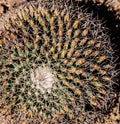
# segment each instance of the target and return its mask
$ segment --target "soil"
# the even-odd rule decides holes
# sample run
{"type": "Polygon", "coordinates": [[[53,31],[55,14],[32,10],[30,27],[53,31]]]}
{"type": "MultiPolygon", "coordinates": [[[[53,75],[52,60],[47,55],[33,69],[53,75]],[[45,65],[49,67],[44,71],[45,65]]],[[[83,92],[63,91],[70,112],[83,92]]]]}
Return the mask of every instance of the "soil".
{"type": "MultiPolygon", "coordinates": [[[[9,16],[11,16],[10,13],[13,12],[22,5],[24,5],[34,0],[0,0],[0,28],[2,27],[4,20],[5,19],[9,16]]],[[[110,112],[110,113],[104,116],[103,121],[102,123],[101,122],[101,120],[96,120],[98,121],[93,124],[95,124],[120,124],[120,93],[118,96],[118,100],[116,104],[110,112]]],[[[99,5],[103,4],[108,7],[108,10],[113,11],[115,11],[116,17],[117,18],[120,20],[120,0],[91,0],[92,1],[95,3],[97,3],[99,5]]],[[[0,103],[0,124],[13,124],[11,123],[15,121],[12,118],[13,115],[9,115],[7,114],[6,116],[6,111],[9,111],[9,108],[3,107],[5,109],[1,109],[1,106],[5,104],[4,103],[0,103]]],[[[25,121],[21,121],[20,124],[28,124],[28,121],[24,120],[25,121]]],[[[86,2],[91,1],[89,0],[74,0],[77,1],[84,1],[86,2]]]]}

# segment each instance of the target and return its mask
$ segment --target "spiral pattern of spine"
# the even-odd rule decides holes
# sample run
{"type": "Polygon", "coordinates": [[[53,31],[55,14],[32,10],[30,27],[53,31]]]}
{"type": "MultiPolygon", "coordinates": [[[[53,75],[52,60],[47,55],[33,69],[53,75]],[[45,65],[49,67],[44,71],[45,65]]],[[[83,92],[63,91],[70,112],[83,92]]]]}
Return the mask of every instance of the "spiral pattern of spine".
{"type": "Polygon", "coordinates": [[[89,118],[97,116],[97,113],[101,113],[105,108],[110,101],[112,96],[112,85],[114,84],[113,77],[114,67],[112,61],[112,56],[113,52],[110,43],[110,39],[107,34],[107,29],[102,26],[102,22],[96,18],[93,18],[92,15],[81,8],[76,8],[71,2],[65,3],[61,0],[57,0],[56,2],[51,2],[46,0],[42,1],[33,3],[18,12],[15,17],[11,17],[5,25],[5,30],[1,30],[0,43],[0,91],[3,97],[6,102],[12,109],[12,113],[16,113],[20,111],[24,113],[29,116],[38,116],[41,120],[38,121],[50,123],[51,122],[61,123],[64,122],[68,123],[76,121],[81,123],[89,118]]]}

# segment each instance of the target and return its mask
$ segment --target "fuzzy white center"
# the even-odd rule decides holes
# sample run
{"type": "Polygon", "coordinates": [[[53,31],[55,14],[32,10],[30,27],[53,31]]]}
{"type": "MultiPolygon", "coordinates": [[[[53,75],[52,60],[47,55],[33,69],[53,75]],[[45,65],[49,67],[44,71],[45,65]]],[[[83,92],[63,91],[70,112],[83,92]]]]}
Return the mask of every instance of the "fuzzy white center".
{"type": "Polygon", "coordinates": [[[47,91],[49,93],[50,93],[54,83],[56,82],[55,79],[55,78],[54,74],[53,74],[51,69],[48,67],[39,67],[34,70],[31,70],[30,76],[32,83],[31,87],[35,89],[35,88],[41,92],[43,94],[47,91]]]}

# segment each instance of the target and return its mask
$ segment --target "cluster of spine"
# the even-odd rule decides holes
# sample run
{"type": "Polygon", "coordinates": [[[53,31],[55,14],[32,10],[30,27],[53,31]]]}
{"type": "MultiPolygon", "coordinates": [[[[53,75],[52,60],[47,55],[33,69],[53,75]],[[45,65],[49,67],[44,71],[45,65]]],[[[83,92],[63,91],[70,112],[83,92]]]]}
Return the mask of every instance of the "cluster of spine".
{"type": "Polygon", "coordinates": [[[110,11],[115,11],[116,15],[116,18],[120,20],[120,1],[118,0],[74,0],[76,1],[83,2],[87,3],[92,1],[94,4],[101,5],[105,5],[108,9],[110,11]]]}
{"type": "Polygon", "coordinates": [[[71,3],[67,3],[64,6],[64,2],[57,0],[56,3],[45,1],[41,1],[28,6],[23,9],[19,11],[15,17],[9,19],[5,26],[5,30],[1,31],[0,44],[0,89],[4,99],[7,103],[12,109],[12,113],[18,113],[16,112],[21,111],[29,116],[36,116],[40,117],[41,121],[46,121],[47,123],[55,121],[60,123],[59,121],[64,122],[66,117],[69,121],[76,121],[81,122],[89,116],[89,112],[96,114],[98,109],[98,114],[106,106],[108,102],[111,98],[113,81],[112,52],[110,45],[109,39],[105,31],[106,31],[99,20],[93,19],[91,14],[87,13],[80,8],[74,8],[71,3]],[[50,77],[46,77],[45,74],[52,76],[50,77]],[[45,88],[45,84],[47,85],[45,88]],[[90,109],[86,109],[89,107],[90,109]]]}

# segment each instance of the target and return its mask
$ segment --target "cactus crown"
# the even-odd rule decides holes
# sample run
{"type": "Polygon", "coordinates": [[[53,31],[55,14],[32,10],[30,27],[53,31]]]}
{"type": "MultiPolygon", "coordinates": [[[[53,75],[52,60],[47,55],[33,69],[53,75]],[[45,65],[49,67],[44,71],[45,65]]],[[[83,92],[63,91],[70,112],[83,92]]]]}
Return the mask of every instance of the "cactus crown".
{"type": "Polygon", "coordinates": [[[1,91],[4,98],[8,105],[12,107],[15,112],[21,111],[27,114],[32,116],[37,113],[42,121],[44,120],[50,122],[56,119],[62,118],[61,120],[65,121],[66,114],[70,121],[77,119],[81,123],[85,118],[89,117],[89,112],[95,113],[102,111],[112,96],[113,74],[112,54],[112,50],[110,46],[110,40],[106,32],[108,30],[102,26],[101,21],[97,20],[97,18],[93,19],[91,14],[84,11],[80,8],[76,8],[70,3],[66,3],[65,5],[59,0],[53,3],[46,0],[42,1],[36,2],[26,7],[18,12],[15,17],[11,17],[5,25],[5,31],[1,30],[0,45],[0,81],[1,91]],[[87,108],[87,105],[91,107],[90,112],[87,108]]]}

